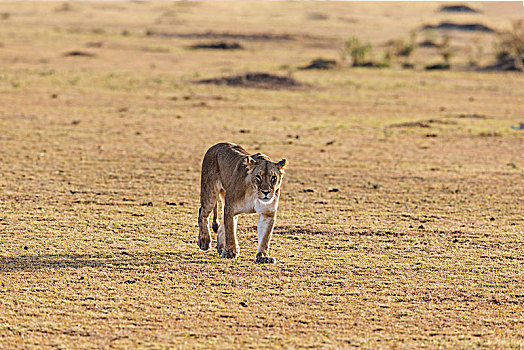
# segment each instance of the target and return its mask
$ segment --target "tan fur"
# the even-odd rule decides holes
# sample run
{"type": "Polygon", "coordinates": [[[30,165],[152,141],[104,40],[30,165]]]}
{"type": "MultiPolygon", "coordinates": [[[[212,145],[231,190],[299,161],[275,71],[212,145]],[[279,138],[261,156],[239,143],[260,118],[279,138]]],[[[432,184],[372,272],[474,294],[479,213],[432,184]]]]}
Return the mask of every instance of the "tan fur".
{"type": "Polygon", "coordinates": [[[212,228],[217,234],[217,250],[222,258],[236,258],[239,252],[239,248],[236,234],[237,216],[243,213],[259,213],[258,232],[259,243],[256,261],[262,263],[274,263],[275,259],[268,256],[270,240],[275,222],[284,171],[288,160],[283,159],[277,163],[273,162],[268,156],[259,153],[250,155],[240,146],[232,143],[220,143],[211,147],[205,154],[202,165],[201,180],[201,189],[199,215],[198,221],[199,227],[198,245],[203,250],[209,250],[211,240],[209,228],[209,215],[214,212],[212,228]],[[223,209],[223,221],[219,224],[217,220],[218,203],[220,199],[223,209]]]}

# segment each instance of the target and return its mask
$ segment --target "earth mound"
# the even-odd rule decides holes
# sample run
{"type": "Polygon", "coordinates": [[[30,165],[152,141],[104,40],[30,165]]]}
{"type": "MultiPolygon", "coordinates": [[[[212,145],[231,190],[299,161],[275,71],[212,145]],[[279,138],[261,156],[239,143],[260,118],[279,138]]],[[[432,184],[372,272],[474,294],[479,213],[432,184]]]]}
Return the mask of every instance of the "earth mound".
{"type": "Polygon", "coordinates": [[[300,69],[307,70],[313,69],[326,70],[332,69],[336,68],[338,64],[336,60],[318,58],[318,59],[313,60],[309,65],[301,67],[300,69]]]}
{"type": "Polygon", "coordinates": [[[445,6],[440,7],[439,12],[443,12],[462,13],[478,13],[482,11],[477,10],[466,5],[447,5],[445,6]]]}
{"type": "Polygon", "coordinates": [[[254,72],[241,75],[201,80],[194,82],[200,84],[205,84],[224,85],[238,87],[266,89],[291,89],[304,86],[305,85],[290,77],[280,76],[262,72],[254,72]]]}
{"type": "Polygon", "coordinates": [[[227,42],[221,41],[223,42],[204,43],[192,45],[189,47],[192,49],[203,49],[222,50],[235,50],[244,49],[243,46],[236,42],[227,42]]]}
{"type": "Polygon", "coordinates": [[[433,30],[437,29],[444,30],[452,30],[467,31],[480,32],[493,33],[496,31],[489,27],[482,24],[476,23],[463,24],[459,24],[451,22],[442,22],[437,25],[427,25],[423,26],[424,30],[428,29],[433,30]]]}

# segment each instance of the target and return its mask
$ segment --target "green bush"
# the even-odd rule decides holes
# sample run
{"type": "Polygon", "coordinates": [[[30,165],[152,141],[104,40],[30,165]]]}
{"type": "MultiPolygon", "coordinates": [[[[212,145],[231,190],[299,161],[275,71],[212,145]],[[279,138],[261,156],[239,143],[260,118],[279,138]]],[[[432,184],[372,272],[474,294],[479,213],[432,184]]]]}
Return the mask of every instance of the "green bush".
{"type": "Polygon", "coordinates": [[[344,49],[344,54],[350,56],[352,60],[352,66],[364,66],[368,61],[368,57],[371,53],[373,48],[371,44],[368,43],[364,44],[356,37],[353,37],[346,41],[344,49]]]}

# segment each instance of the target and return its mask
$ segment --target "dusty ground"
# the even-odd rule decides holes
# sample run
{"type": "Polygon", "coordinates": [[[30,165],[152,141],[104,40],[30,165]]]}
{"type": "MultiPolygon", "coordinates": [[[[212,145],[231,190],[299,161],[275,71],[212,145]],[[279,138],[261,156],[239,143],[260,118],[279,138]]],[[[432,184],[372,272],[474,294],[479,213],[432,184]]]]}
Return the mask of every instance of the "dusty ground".
{"type": "MultiPolygon", "coordinates": [[[[153,347],[198,348],[350,347],[517,348],[524,347],[524,157],[524,133],[509,127],[524,121],[524,75],[516,73],[423,72],[423,64],[440,58],[429,49],[419,49],[413,58],[416,70],[348,68],[344,66],[330,71],[296,70],[316,57],[340,60],[339,50],[346,38],[356,35],[379,46],[389,39],[408,38],[412,29],[444,20],[479,22],[501,30],[523,14],[520,2],[474,4],[485,12],[472,15],[436,13],[437,3],[184,3],[2,3],[0,24],[0,348],[56,347],[61,348],[153,347]],[[275,159],[286,157],[290,162],[271,251],[278,263],[271,266],[255,265],[256,217],[244,216],[239,221],[241,253],[237,261],[223,261],[213,252],[199,252],[196,243],[200,161],[207,147],[224,140],[240,143],[250,152],[262,151],[275,159]],[[306,88],[277,90],[194,84],[196,80],[243,74],[253,71],[292,76],[306,88]],[[238,41],[245,50],[191,50],[188,46],[221,39],[238,41]],[[90,55],[66,55],[74,51],[90,55]]],[[[485,43],[483,61],[489,61],[495,34],[451,33],[458,67],[467,60],[460,53],[473,40],[485,43]]]]}

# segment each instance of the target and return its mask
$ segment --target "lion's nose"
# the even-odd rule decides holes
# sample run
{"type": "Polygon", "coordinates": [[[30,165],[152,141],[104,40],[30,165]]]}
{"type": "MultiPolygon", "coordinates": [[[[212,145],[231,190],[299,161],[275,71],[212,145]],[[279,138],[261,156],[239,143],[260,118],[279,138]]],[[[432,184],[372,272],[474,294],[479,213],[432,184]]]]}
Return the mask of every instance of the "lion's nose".
{"type": "Polygon", "coordinates": [[[267,196],[270,192],[268,189],[267,191],[265,190],[260,191],[265,195],[267,196]]]}

